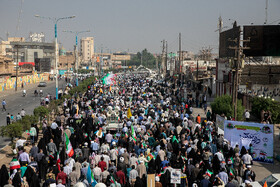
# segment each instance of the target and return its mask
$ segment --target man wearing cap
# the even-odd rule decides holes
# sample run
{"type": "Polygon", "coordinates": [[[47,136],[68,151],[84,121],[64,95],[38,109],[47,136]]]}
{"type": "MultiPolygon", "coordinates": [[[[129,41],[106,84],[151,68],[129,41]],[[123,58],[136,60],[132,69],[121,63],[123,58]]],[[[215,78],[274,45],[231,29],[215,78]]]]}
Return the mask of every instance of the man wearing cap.
{"type": "Polygon", "coordinates": [[[84,148],[83,146],[82,151],[84,158],[89,158],[90,150],[88,147],[88,143],[86,141],[84,144],[84,148]]]}
{"type": "Polygon", "coordinates": [[[141,160],[139,165],[137,167],[137,171],[139,175],[139,177],[142,179],[144,173],[146,175],[147,174],[146,170],[146,166],[144,165],[144,161],[141,160]]]}
{"type": "Polygon", "coordinates": [[[255,181],[255,179],[256,175],[254,171],[252,171],[251,166],[252,165],[248,165],[247,167],[247,171],[246,169],[244,176],[245,180],[254,181],[255,181]]]}

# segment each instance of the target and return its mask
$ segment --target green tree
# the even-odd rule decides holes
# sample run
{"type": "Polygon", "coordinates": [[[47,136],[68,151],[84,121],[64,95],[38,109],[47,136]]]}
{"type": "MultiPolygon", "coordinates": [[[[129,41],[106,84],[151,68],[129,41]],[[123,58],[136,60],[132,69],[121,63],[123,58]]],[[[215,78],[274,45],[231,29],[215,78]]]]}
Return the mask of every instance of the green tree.
{"type": "Polygon", "coordinates": [[[42,118],[46,116],[46,114],[47,116],[49,112],[47,108],[43,106],[40,106],[38,107],[33,110],[33,114],[38,117],[42,118]]]}
{"type": "Polygon", "coordinates": [[[11,141],[13,141],[13,139],[17,137],[21,137],[21,136],[23,132],[22,129],[23,131],[21,123],[17,122],[16,122],[14,123],[13,123],[9,125],[0,127],[0,131],[2,138],[3,136],[11,138],[11,141]]]}
{"type": "MultiPolygon", "coordinates": [[[[216,98],[213,103],[211,103],[212,112],[219,115],[224,114],[228,117],[230,116],[233,117],[234,115],[234,108],[232,104],[232,97],[228,95],[224,95],[220,97],[218,97],[216,98]]],[[[242,120],[243,118],[244,109],[245,109],[242,105],[242,104],[241,100],[238,100],[237,109],[237,120],[242,120]]]]}
{"type": "Polygon", "coordinates": [[[258,118],[259,120],[261,116],[260,115],[262,110],[266,111],[270,111],[272,115],[271,114],[272,122],[275,123],[280,123],[280,103],[272,100],[273,99],[268,98],[258,97],[254,97],[251,99],[252,107],[252,114],[258,118]]]}
{"type": "Polygon", "coordinates": [[[142,65],[148,68],[155,68],[156,66],[156,59],[153,54],[151,54],[147,49],[143,49],[145,50],[142,50],[142,52],[139,52],[134,56],[132,58],[127,64],[130,66],[134,65],[139,66],[141,65],[141,57],[142,59],[142,65]]]}

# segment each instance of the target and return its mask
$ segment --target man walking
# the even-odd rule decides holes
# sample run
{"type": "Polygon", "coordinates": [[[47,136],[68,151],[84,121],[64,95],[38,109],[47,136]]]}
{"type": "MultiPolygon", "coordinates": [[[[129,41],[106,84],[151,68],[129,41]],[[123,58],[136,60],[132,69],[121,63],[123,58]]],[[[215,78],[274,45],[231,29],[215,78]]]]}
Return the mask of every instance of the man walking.
{"type": "Polygon", "coordinates": [[[6,103],[5,99],[3,99],[2,104],[2,111],[4,111],[5,110],[6,112],[6,103]]]}

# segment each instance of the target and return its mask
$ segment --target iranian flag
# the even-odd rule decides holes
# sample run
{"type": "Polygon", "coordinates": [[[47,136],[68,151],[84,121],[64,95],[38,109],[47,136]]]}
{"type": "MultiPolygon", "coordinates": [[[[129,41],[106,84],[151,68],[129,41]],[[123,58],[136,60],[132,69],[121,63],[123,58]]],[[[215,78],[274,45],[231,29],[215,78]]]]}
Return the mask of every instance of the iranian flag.
{"type": "Polygon", "coordinates": [[[72,157],[74,155],[74,151],[70,141],[66,133],[65,134],[65,138],[66,148],[66,152],[69,157],[72,157]]]}
{"type": "Polygon", "coordinates": [[[158,174],[159,177],[165,173],[163,170],[160,174],[158,174]]]}
{"type": "Polygon", "coordinates": [[[230,167],[230,174],[229,172],[230,176],[234,176],[234,173],[232,169],[230,167]]]}
{"type": "Polygon", "coordinates": [[[111,183],[116,185],[116,182],[113,176],[112,175],[110,181],[111,183]]]}
{"type": "Polygon", "coordinates": [[[207,174],[210,178],[213,173],[212,171],[211,173],[211,171],[207,169],[206,174],[206,176],[207,174]]]}
{"type": "Polygon", "coordinates": [[[136,141],[136,133],[135,133],[133,125],[131,125],[131,132],[132,130],[131,135],[134,143],[136,143],[137,139],[136,141]]]}
{"type": "Polygon", "coordinates": [[[57,159],[56,164],[59,170],[60,171],[61,171],[60,168],[60,164],[61,160],[60,162],[59,152],[57,152],[57,159]]]}
{"type": "Polygon", "coordinates": [[[16,159],[12,159],[12,161],[10,163],[10,170],[19,169],[20,169],[21,166],[20,165],[19,161],[16,159]]]}

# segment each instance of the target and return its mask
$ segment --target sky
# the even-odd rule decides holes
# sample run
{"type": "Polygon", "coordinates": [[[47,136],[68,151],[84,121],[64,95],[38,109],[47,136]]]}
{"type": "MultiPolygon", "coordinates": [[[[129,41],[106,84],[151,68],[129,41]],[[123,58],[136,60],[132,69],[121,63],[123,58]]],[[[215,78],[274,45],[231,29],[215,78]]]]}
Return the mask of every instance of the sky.
{"type": "MultiPolygon", "coordinates": [[[[94,37],[95,43],[95,51],[100,52],[101,48],[106,52],[126,51],[127,52],[137,52],[146,48],[153,53],[161,53],[162,49],[162,40],[166,40],[168,44],[168,51],[174,52],[178,51],[179,40],[178,36],[180,32],[182,36],[182,50],[196,53],[204,47],[208,47],[213,48],[214,53],[218,51],[218,36],[217,27],[219,15],[222,17],[225,30],[232,27],[232,23],[236,20],[238,25],[262,25],[265,21],[265,14],[266,0],[0,0],[0,37],[6,40],[6,33],[9,32],[9,36],[23,37],[28,38],[30,32],[45,33],[46,41],[50,42],[54,41],[54,24],[51,20],[38,18],[33,15],[60,18],[75,15],[75,19],[61,20],[58,23],[58,40],[61,45],[68,50],[72,50],[75,43],[75,34],[62,32],[63,30],[78,31],[83,31],[90,30],[90,33],[85,33],[79,34],[79,38],[88,36],[94,37]]],[[[280,0],[268,0],[268,23],[274,22],[277,25],[280,21],[280,0]]]]}

